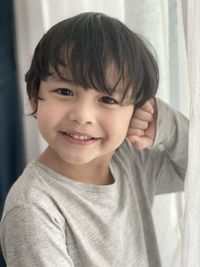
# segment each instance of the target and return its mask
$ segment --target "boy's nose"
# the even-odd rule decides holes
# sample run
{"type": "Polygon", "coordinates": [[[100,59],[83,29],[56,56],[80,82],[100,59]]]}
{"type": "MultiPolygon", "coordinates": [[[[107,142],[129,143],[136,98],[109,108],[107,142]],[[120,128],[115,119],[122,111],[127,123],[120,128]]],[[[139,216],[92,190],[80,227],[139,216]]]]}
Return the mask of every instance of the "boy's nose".
{"type": "Polygon", "coordinates": [[[92,105],[81,103],[83,104],[78,104],[70,111],[69,115],[69,119],[80,125],[89,124],[93,124],[95,119],[95,113],[93,108],[92,105]]]}

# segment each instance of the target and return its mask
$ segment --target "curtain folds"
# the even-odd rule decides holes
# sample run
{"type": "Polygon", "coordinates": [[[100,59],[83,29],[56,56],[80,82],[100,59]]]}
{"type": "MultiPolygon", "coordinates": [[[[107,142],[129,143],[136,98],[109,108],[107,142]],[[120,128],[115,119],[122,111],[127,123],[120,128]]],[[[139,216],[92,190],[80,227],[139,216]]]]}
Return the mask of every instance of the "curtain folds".
{"type": "Polygon", "coordinates": [[[187,8],[187,30],[186,28],[187,39],[188,72],[190,91],[191,98],[190,119],[189,144],[189,155],[187,175],[185,185],[185,196],[186,202],[184,226],[183,262],[183,267],[200,267],[200,163],[199,165],[200,157],[200,144],[199,140],[200,132],[200,2],[195,0],[191,0],[187,2],[183,0],[183,6],[186,11],[187,8]]]}

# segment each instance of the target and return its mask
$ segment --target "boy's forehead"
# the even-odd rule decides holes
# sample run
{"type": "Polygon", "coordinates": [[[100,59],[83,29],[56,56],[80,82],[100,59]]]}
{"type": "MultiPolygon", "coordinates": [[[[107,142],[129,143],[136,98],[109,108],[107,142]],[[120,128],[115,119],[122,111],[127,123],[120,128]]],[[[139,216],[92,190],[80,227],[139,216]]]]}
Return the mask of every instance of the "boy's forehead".
{"type": "Polygon", "coordinates": [[[110,84],[111,87],[115,87],[116,86],[116,91],[123,92],[124,92],[124,88],[126,87],[126,79],[127,75],[126,70],[126,66],[123,74],[122,76],[118,69],[116,65],[112,62],[107,68],[106,73],[106,77],[108,84],[110,84]],[[117,84],[117,86],[115,85],[117,84]]]}
{"type": "Polygon", "coordinates": [[[117,80],[118,82],[119,77],[119,73],[115,64],[113,63],[111,63],[107,68],[106,72],[106,76],[108,83],[109,83],[113,84],[112,83],[116,84],[117,80]]]}

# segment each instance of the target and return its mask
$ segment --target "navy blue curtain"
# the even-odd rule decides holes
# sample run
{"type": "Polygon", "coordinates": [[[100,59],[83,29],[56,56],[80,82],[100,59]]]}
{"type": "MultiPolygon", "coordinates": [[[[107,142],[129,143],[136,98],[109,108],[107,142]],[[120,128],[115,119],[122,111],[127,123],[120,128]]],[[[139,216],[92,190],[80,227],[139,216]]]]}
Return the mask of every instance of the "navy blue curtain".
{"type": "MultiPolygon", "coordinates": [[[[14,30],[13,5],[12,0],[0,0],[0,216],[1,216],[6,196],[9,189],[21,172],[24,166],[24,160],[22,128],[18,91],[16,79],[16,70],[14,50],[14,30]]],[[[2,267],[6,266],[1,254],[0,257],[0,266],[2,267]]]]}

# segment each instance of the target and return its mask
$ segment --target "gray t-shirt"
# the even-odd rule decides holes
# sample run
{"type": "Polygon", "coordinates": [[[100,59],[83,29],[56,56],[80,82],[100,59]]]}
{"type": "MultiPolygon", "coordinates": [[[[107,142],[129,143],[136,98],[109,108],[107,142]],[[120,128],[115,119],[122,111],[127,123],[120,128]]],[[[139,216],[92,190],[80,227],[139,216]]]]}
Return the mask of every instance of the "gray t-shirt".
{"type": "Polygon", "coordinates": [[[72,180],[57,173],[36,160],[29,164],[13,186],[8,194],[0,227],[0,234],[2,250],[8,267],[101,267],[161,267],[160,260],[151,212],[153,198],[156,193],[163,193],[183,190],[183,182],[186,170],[187,160],[188,122],[180,113],[174,111],[161,101],[157,99],[158,111],[157,134],[153,148],[140,151],[135,151],[127,140],[117,149],[110,164],[110,169],[114,178],[113,184],[101,186],[86,184],[72,180]]]}

